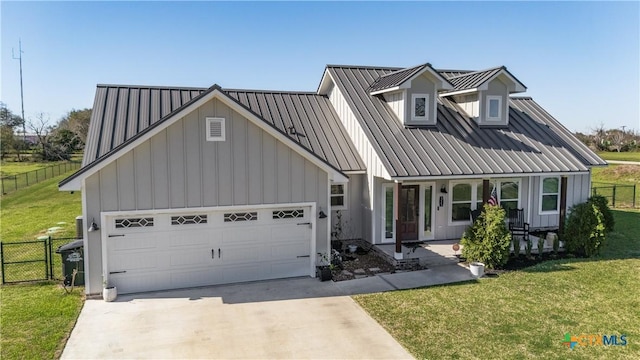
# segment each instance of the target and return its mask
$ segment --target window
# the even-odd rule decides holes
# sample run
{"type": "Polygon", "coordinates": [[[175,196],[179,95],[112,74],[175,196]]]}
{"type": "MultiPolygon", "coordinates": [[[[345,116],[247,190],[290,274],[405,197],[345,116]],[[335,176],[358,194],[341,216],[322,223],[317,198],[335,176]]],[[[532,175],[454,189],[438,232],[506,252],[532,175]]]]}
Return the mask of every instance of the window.
{"type": "Polygon", "coordinates": [[[427,115],[429,111],[429,94],[412,94],[412,113],[411,120],[427,120],[428,116],[427,115]]]}
{"type": "MultiPolygon", "coordinates": [[[[483,189],[483,185],[482,181],[471,181],[467,182],[452,182],[450,185],[450,207],[451,211],[450,222],[470,222],[470,210],[481,209],[482,205],[483,189]]],[[[495,193],[496,199],[500,205],[506,210],[519,208],[520,202],[519,180],[491,180],[489,184],[489,189],[491,193],[495,187],[495,193]]]]}
{"type": "Polygon", "coordinates": [[[206,141],[225,141],[225,119],[221,118],[207,117],[206,120],[206,141]]]}
{"type": "Polygon", "coordinates": [[[541,184],[541,188],[540,211],[541,215],[543,213],[553,214],[558,212],[559,206],[559,184],[560,180],[556,177],[551,177],[549,178],[542,178],[541,184]]]}
{"type": "Polygon", "coordinates": [[[346,184],[331,184],[331,210],[343,210],[347,209],[347,203],[346,199],[347,191],[346,184]]]}
{"type": "Polygon", "coordinates": [[[384,230],[385,234],[385,239],[393,239],[395,230],[394,215],[394,189],[392,184],[387,184],[389,185],[384,185],[384,200],[385,222],[385,226],[384,230]]]}
{"type": "Polygon", "coordinates": [[[470,211],[476,208],[475,202],[472,202],[472,188],[471,184],[465,183],[459,183],[454,185],[451,194],[451,209],[452,213],[451,220],[454,221],[469,221],[470,217],[470,211]]]}
{"type": "Polygon", "coordinates": [[[502,108],[501,104],[502,100],[502,96],[487,96],[487,109],[486,114],[487,120],[496,121],[502,120],[501,112],[502,108]]]}
{"type": "Polygon", "coordinates": [[[500,206],[504,208],[509,215],[509,209],[517,209],[519,201],[519,183],[515,181],[502,181],[500,184],[499,200],[500,206]]]}

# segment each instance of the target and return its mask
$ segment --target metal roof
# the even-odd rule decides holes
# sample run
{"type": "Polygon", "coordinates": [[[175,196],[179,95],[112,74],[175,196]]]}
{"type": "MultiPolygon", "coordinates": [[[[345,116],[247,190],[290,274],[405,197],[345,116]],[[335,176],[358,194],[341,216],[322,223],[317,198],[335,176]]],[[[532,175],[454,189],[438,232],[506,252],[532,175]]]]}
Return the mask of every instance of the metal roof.
{"type": "Polygon", "coordinates": [[[426,63],[414,67],[398,70],[381,76],[372,83],[369,89],[369,92],[373,92],[395,87],[400,85],[417,73],[426,67],[431,65],[426,63]]]}
{"type": "MultiPolygon", "coordinates": [[[[313,93],[277,92],[219,89],[263,120],[289,136],[293,140],[335,168],[344,171],[358,171],[365,170],[365,166],[334,111],[327,98],[313,93]],[[292,125],[297,134],[291,134],[289,129],[292,125]]],[[[83,167],[90,165],[119,147],[131,141],[134,137],[181,108],[206,91],[206,88],[181,87],[160,87],[117,85],[97,85],[94,104],[83,162],[83,167]]]]}
{"type": "Polygon", "coordinates": [[[398,68],[330,66],[327,70],[344,96],[374,148],[392,177],[471,176],[560,172],[586,172],[589,166],[606,165],[604,161],[580,142],[563,126],[530,98],[510,98],[509,128],[492,128],[480,127],[451,99],[439,97],[437,109],[437,125],[426,127],[404,127],[385,101],[369,94],[369,86],[380,77],[396,70],[398,68]]]}
{"type": "Polygon", "coordinates": [[[501,72],[505,72],[521,85],[526,88],[520,81],[516,78],[503,66],[499,67],[477,71],[451,70],[440,70],[439,73],[445,77],[454,87],[454,91],[468,90],[477,88],[494,77],[497,74],[501,72]]]}

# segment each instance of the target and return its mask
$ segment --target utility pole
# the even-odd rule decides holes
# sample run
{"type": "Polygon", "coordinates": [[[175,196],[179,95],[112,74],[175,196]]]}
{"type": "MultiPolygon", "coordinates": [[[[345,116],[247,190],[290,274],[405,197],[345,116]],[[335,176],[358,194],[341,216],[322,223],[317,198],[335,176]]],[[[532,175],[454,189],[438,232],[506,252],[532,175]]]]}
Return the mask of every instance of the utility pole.
{"type": "Polygon", "coordinates": [[[22,64],[22,54],[23,52],[21,48],[21,39],[19,39],[19,55],[20,56],[16,57],[13,52],[13,47],[12,50],[12,55],[13,59],[17,59],[19,60],[20,72],[20,79],[21,101],[21,113],[22,117],[23,137],[23,141],[27,142],[26,141],[26,121],[24,113],[23,91],[23,87],[22,64]]]}

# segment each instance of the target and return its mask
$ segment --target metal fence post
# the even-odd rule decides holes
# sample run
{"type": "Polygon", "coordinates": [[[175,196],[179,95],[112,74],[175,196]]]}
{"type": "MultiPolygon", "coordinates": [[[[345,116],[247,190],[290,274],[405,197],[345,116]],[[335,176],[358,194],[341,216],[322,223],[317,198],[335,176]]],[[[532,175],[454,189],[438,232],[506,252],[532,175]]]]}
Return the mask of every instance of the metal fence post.
{"type": "Polygon", "coordinates": [[[48,238],[48,247],[49,267],[49,279],[54,279],[53,266],[53,261],[52,248],[53,250],[52,243],[52,239],[50,235],[48,238]]]}
{"type": "Polygon", "coordinates": [[[0,240],[0,260],[2,271],[2,284],[5,284],[5,271],[4,252],[4,245],[0,240]]]}
{"type": "Polygon", "coordinates": [[[634,184],[633,189],[633,208],[637,207],[636,206],[636,184],[634,184]]]}
{"type": "Polygon", "coordinates": [[[17,175],[14,175],[14,179],[15,189],[13,189],[17,191],[17,175]]]}
{"type": "Polygon", "coordinates": [[[615,205],[616,199],[616,185],[614,185],[613,188],[612,201],[612,205],[614,209],[617,206],[615,205]]]}

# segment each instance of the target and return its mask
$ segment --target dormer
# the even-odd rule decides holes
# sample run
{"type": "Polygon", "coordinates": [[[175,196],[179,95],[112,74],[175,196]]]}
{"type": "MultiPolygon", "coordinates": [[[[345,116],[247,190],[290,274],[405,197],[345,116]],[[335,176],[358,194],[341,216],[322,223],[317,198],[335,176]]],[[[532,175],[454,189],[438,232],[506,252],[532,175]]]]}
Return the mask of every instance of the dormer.
{"type": "Polygon", "coordinates": [[[448,81],[455,86],[454,90],[441,93],[440,96],[452,97],[461,108],[481,126],[498,127],[506,127],[509,123],[509,95],[513,93],[520,93],[526,91],[526,87],[503,66],[481,71],[440,71],[444,74],[448,74],[448,81]]]}
{"type": "Polygon", "coordinates": [[[454,86],[450,83],[427,63],[415,67],[402,69],[380,76],[371,85],[368,90],[371,96],[378,96],[383,98],[391,108],[401,122],[406,126],[437,125],[437,99],[439,91],[454,90],[454,86]]]}

